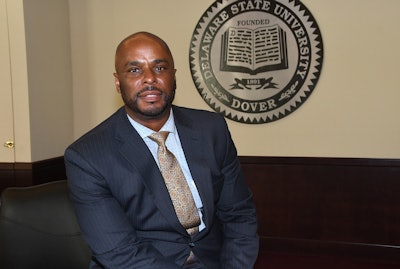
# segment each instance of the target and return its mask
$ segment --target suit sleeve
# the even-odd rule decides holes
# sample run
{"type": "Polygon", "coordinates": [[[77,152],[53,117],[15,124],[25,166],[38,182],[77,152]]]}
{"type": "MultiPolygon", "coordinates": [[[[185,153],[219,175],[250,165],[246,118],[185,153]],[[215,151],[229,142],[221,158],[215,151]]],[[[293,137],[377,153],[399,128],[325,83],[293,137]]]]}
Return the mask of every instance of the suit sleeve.
{"type": "Polygon", "coordinates": [[[166,269],[176,269],[180,267],[173,262],[168,260],[150,244],[139,240],[134,229],[128,220],[121,206],[114,198],[101,175],[94,166],[73,148],[68,148],[65,153],[65,158],[69,189],[82,233],[89,246],[96,261],[106,268],[128,269],[132,268],[155,269],[163,268],[166,269]]]}
{"type": "Polygon", "coordinates": [[[257,221],[255,205],[254,206],[252,193],[247,185],[242,172],[236,149],[228,129],[225,122],[224,127],[223,135],[218,136],[225,141],[217,143],[221,146],[218,151],[224,153],[220,156],[221,170],[224,177],[224,183],[217,206],[217,216],[222,224],[224,240],[221,256],[221,268],[228,269],[252,269],[258,254],[259,244],[257,232],[257,221]]]}

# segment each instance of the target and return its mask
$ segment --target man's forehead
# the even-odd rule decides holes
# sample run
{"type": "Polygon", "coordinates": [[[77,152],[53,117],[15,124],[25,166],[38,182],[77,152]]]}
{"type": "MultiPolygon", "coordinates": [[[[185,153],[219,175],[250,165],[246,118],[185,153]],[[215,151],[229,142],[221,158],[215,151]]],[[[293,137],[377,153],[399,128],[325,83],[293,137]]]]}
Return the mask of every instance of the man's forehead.
{"type": "Polygon", "coordinates": [[[170,57],[167,49],[160,43],[155,40],[141,40],[137,39],[139,40],[135,40],[127,41],[117,52],[117,56],[120,55],[123,57],[138,57],[151,54],[162,56],[163,59],[165,54],[166,56],[164,57],[170,57]]]}
{"type": "Polygon", "coordinates": [[[146,61],[149,61],[149,55],[154,54],[154,59],[150,59],[151,62],[157,63],[165,62],[169,63],[173,65],[173,59],[170,51],[167,45],[159,38],[155,36],[144,33],[140,33],[131,36],[126,39],[118,46],[115,57],[115,61],[116,66],[119,65],[128,66],[135,62],[138,63],[142,60],[146,59],[146,61]]]}

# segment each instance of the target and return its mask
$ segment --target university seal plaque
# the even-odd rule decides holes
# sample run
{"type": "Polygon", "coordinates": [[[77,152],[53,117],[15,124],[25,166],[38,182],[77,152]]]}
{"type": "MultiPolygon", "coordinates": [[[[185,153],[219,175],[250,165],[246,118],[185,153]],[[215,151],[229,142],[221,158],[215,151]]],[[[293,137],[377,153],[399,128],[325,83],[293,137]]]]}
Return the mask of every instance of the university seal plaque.
{"type": "Polygon", "coordinates": [[[299,0],[249,0],[245,1],[220,0],[213,3],[204,13],[200,19],[193,33],[190,46],[190,66],[192,77],[198,91],[204,100],[212,109],[230,119],[241,123],[258,124],[276,121],[292,113],[304,103],[313,91],[320,76],[323,59],[323,45],[320,30],[314,18],[308,9],[299,0]]]}

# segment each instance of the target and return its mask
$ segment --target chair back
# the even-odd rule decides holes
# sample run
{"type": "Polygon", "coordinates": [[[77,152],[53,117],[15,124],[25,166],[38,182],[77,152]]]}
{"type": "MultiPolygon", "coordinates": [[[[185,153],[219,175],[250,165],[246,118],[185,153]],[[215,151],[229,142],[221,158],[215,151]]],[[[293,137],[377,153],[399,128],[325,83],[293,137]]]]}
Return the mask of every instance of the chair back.
{"type": "Polygon", "coordinates": [[[73,208],[69,197],[66,180],[62,180],[29,187],[14,187],[8,188],[3,191],[1,196],[0,215],[0,268],[11,269],[65,269],[86,269],[89,267],[90,257],[89,249],[81,237],[80,231],[73,208]]]}

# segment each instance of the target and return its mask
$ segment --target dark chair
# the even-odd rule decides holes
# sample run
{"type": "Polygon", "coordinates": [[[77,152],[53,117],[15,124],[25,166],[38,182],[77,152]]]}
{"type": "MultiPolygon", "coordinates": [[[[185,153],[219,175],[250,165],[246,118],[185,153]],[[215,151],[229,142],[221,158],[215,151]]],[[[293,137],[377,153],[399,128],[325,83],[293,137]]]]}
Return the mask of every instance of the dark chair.
{"type": "Polygon", "coordinates": [[[0,268],[11,269],[86,269],[89,267],[90,257],[90,251],[81,237],[80,230],[68,194],[66,180],[62,180],[29,187],[13,187],[4,190],[1,196],[0,217],[0,268]]]}

